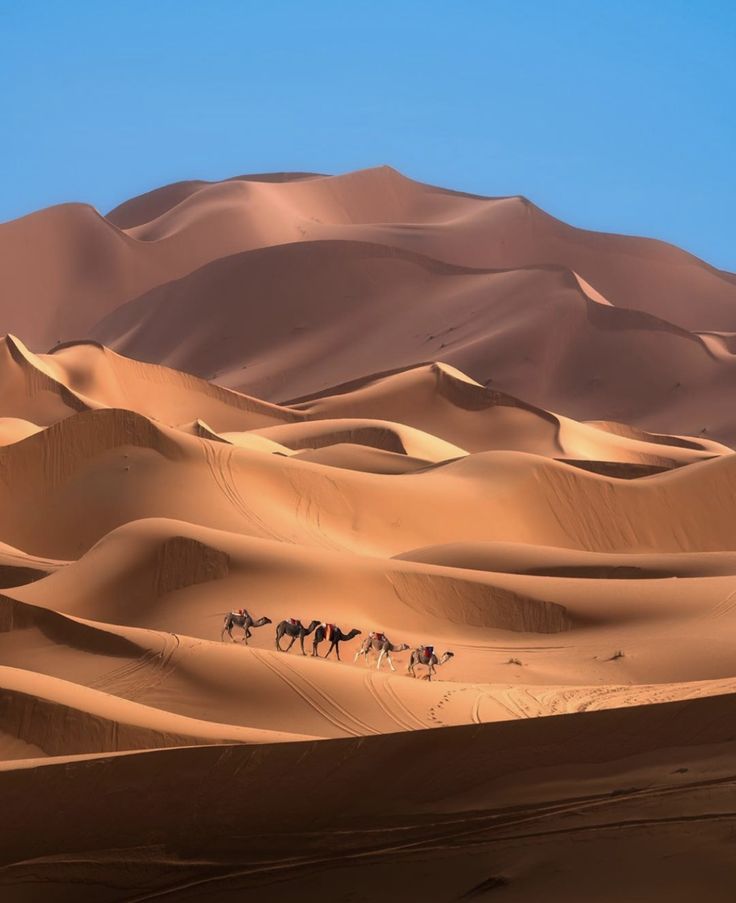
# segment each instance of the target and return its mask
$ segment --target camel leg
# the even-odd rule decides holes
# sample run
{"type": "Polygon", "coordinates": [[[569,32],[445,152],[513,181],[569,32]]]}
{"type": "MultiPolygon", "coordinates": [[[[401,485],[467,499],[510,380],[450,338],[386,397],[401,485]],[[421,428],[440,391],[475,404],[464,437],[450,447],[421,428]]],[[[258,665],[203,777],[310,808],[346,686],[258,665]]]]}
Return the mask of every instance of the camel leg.
{"type": "Polygon", "coordinates": [[[340,657],[339,648],[339,641],[335,641],[334,646],[338,662],[339,661],[341,661],[340,657]]]}
{"type": "Polygon", "coordinates": [[[281,649],[280,642],[280,638],[281,638],[278,632],[277,631],[276,636],[275,643],[277,651],[284,651],[281,649]]]}
{"type": "Polygon", "coordinates": [[[318,657],[318,643],[315,636],[315,638],[313,641],[313,649],[312,653],[313,657],[318,657]]]}
{"type": "Polygon", "coordinates": [[[296,636],[292,637],[291,636],[291,640],[285,651],[286,652],[288,653],[296,640],[296,636]]]}
{"type": "Polygon", "coordinates": [[[392,672],[395,672],[396,670],[395,666],[393,664],[390,652],[387,652],[386,656],[392,672]]]}
{"type": "Polygon", "coordinates": [[[302,655],[306,656],[306,652],[304,648],[304,634],[300,632],[300,638],[299,636],[300,642],[302,655]]]}
{"type": "Polygon", "coordinates": [[[381,666],[384,655],[386,654],[384,649],[382,649],[379,655],[377,665],[377,670],[380,671],[381,666]]]}

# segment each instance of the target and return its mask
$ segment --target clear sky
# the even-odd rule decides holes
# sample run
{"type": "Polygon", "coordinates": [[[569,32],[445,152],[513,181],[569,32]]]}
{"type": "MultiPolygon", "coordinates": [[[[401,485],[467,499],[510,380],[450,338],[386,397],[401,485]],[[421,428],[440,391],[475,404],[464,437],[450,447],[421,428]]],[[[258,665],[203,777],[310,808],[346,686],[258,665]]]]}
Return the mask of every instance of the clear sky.
{"type": "Polygon", "coordinates": [[[723,268],[736,269],[736,0],[372,0],[258,0],[157,0],[117,2],[82,0],[0,0],[0,221],[68,199],[88,201],[104,212],[124,199],[161,184],[187,178],[217,179],[243,173],[282,170],[339,172],[386,163],[419,180],[487,195],[523,194],[553,214],[578,226],[664,238],[723,268]]]}

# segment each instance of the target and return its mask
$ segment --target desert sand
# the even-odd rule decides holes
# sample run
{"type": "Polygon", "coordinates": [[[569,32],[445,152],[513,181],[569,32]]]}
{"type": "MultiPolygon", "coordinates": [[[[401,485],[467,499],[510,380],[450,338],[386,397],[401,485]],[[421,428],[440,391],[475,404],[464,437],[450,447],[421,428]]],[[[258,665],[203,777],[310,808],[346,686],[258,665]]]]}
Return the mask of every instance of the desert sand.
{"type": "Polygon", "coordinates": [[[57,206],[0,226],[0,795],[0,896],[3,901],[331,900],[732,901],[736,817],[736,412],[730,400],[736,372],[736,278],[659,241],[587,232],[560,223],[522,198],[483,198],[416,183],[387,167],[332,177],[297,172],[172,185],[131,200],[104,216],[86,205],[57,206]],[[277,651],[274,627],[289,618],[361,631],[326,660],[329,642],[277,651]],[[404,648],[387,659],[353,660],[371,631],[404,648]],[[242,628],[223,633],[224,618],[242,608],[267,621],[244,644],[242,628]],[[439,658],[434,678],[407,673],[411,651],[430,644],[439,658]]]}

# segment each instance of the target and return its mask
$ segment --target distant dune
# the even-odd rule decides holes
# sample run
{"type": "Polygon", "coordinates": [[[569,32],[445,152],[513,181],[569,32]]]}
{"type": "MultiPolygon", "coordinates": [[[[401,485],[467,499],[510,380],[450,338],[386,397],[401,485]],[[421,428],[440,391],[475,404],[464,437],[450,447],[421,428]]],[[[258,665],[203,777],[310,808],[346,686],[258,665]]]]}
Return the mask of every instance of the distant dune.
{"type": "Polygon", "coordinates": [[[732,899],[736,664],[736,410],[730,400],[736,374],[736,278],[659,241],[580,231],[554,219],[522,198],[483,198],[419,184],[386,167],[339,176],[279,173],[173,184],[132,199],[104,216],[85,205],[58,206],[0,226],[0,781],[5,830],[0,845],[0,896],[10,901],[278,900],[577,901],[732,899]],[[433,680],[410,677],[411,654],[436,655],[433,680]],[[391,656],[355,658],[371,631],[391,656]],[[246,645],[243,627],[224,622],[243,608],[254,618],[246,645]],[[325,659],[334,625],[351,636],[325,659]]]}
{"type": "Polygon", "coordinates": [[[660,241],[587,232],[555,220],[523,198],[483,198],[423,185],[385,167],[334,177],[299,174],[244,176],[220,183],[182,182],[131,200],[104,217],[84,205],[58,206],[0,226],[0,278],[5,289],[0,308],[4,331],[19,335],[35,353],[70,340],[93,338],[136,359],[167,364],[274,402],[316,391],[371,373],[431,361],[451,363],[477,381],[579,419],[618,420],[659,432],[679,431],[736,443],[736,426],[727,399],[734,376],[736,278],[660,241]]]}

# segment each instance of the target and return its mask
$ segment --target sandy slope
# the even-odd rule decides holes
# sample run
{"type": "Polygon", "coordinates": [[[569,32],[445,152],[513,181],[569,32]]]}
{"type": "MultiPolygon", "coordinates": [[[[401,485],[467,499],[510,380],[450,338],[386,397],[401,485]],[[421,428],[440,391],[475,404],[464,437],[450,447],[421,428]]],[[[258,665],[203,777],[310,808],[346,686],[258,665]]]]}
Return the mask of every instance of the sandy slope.
{"type": "Polygon", "coordinates": [[[736,475],[736,458],[727,455],[639,480],[604,477],[539,456],[510,451],[481,452],[386,480],[382,475],[328,467],[295,458],[193,437],[128,411],[108,408],[74,415],[18,443],[0,448],[0,465],[5,483],[0,529],[7,542],[36,554],[56,558],[77,557],[109,530],[130,520],[159,515],[252,535],[318,547],[394,555],[415,547],[453,541],[515,541],[600,551],[716,551],[729,549],[732,523],[731,496],[736,475]],[[440,508],[442,518],[430,516],[440,508]]]}
{"type": "Polygon", "coordinates": [[[5,819],[0,845],[0,895],[4,901],[283,900],[517,900],[731,900],[734,817],[733,718],[736,695],[736,456],[732,395],[735,278],[660,242],[572,230],[520,198],[481,198],[421,185],[385,168],[336,177],[278,174],[172,185],[127,202],[105,217],[80,204],[53,208],[0,227],[0,452],[0,791],[5,819]],[[353,657],[370,630],[384,632],[396,644],[453,652],[431,682],[408,676],[409,650],[393,653],[395,670],[353,657]],[[291,617],[361,631],[326,661],[327,644],[276,651],[275,624],[291,617]],[[242,607],[267,620],[244,646],[241,629],[222,635],[224,616],[242,607]]]}
{"type": "MultiPolygon", "coordinates": [[[[462,268],[382,244],[320,241],[280,245],[220,259],[178,281],[168,283],[114,311],[91,330],[95,338],[132,356],[180,367],[261,397],[282,401],[366,374],[438,359],[453,365],[480,381],[580,419],[620,419],[659,430],[682,429],[730,438],[734,433],[723,412],[725,387],[733,381],[734,355],[707,342],[699,335],[645,311],[600,304],[584,294],[574,273],[565,268],[534,266],[502,271],[462,268]],[[208,320],[203,328],[198,319],[203,298],[208,298],[208,320]],[[184,333],[170,327],[176,321],[184,333]]],[[[724,305],[732,303],[729,286],[724,305]]]]}
{"type": "Polygon", "coordinates": [[[374,417],[381,414],[384,418],[412,425],[453,442],[471,452],[510,449],[569,459],[616,461],[669,466],[727,453],[728,448],[700,436],[697,440],[649,433],[621,424],[601,422],[586,424],[535,407],[513,396],[479,384],[456,369],[444,364],[431,364],[365,379],[311,397],[293,405],[311,417],[347,418],[353,416],[374,417]]]}
{"type": "Polygon", "coordinates": [[[386,900],[406,899],[407,888],[427,899],[593,900],[666,899],[681,903],[699,896],[716,902],[731,900],[732,861],[729,838],[734,826],[733,695],[686,703],[472,727],[270,747],[208,747],[66,761],[39,767],[33,759],[0,773],[3,800],[18,816],[2,850],[0,881],[6,900],[28,900],[41,891],[48,900],[230,900],[234,897],[264,900],[373,899],[378,884],[386,900]],[[71,806],[78,815],[73,823],[65,816],[71,806]]]}

